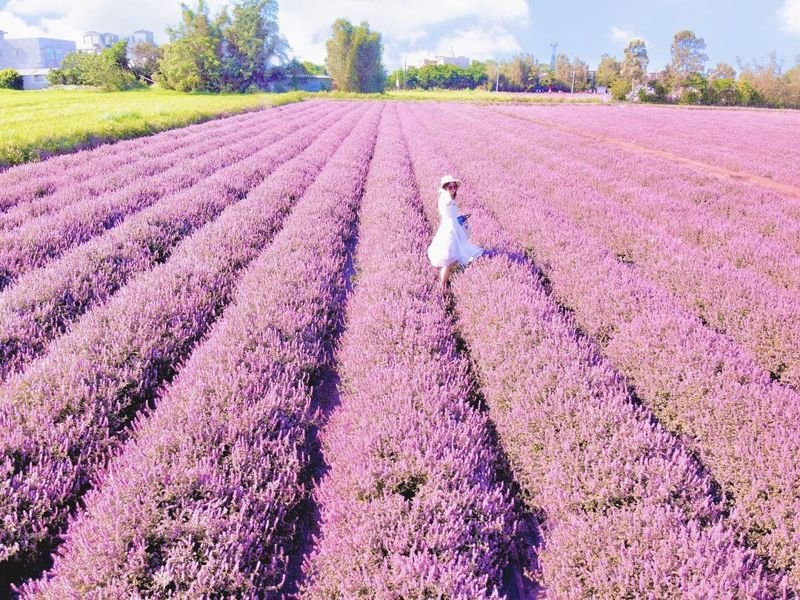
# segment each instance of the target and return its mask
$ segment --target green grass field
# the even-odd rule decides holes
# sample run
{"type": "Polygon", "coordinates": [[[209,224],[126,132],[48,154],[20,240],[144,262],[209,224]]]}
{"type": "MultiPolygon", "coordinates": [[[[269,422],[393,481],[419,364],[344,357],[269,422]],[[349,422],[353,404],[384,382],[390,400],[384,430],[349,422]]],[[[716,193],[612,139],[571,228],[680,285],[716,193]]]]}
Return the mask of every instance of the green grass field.
{"type": "Polygon", "coordinates": [[[107,93],[90,90],[53,89],[40,91],[23,91],[0,90],[0,167],[36,160],[78,148],[94,146],[105,142],[136,137],[213,118],[302,100],[302,93],[241,95],[237,94],[192,94],[150,89],[107,93]]]}

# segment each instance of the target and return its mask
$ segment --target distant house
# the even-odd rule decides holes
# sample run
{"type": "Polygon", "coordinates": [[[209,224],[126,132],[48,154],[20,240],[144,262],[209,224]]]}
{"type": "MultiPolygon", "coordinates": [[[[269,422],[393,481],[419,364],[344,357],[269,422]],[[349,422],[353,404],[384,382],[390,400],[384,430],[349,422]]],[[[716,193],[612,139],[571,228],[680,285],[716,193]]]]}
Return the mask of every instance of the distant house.
{"type": "Polygon", "coordinates": [[[109,48],[120,39],[116,34],[106,32],[104,33],[93,31],[87,31],[83,36],[81,45],[79,49],[81,52],[100,53],[104,48],[109,48]]]}
{"type": "Polygon", "coordinates": [[[82,43],[79,49],[82,52],[100,53],[105,49],[109,48],[121,40],[127,41],[129,54],[134,46],[139,43],[144,42],[155,45],[154,35],[152,31],[140,29],[127,36],[121,36],[113,33],[105,32],[87,31],[83,36],[82,43]]]}
{"type": "Polygon", "coordinates": [[[12,68],[16,70],[22,75],[24,89],[39,89],[49,86],[47,75],[51,69],[59,67],[64,57],[71,52],[76,51],[76,45],[73,41],[50,38],[23,38],[13,39],[5,38],[5,32],[0,31],[0,69],[12,68]]]}
{"type": "Polygon", "coordinates": [[[148,43],[152,45],[156,45],[153,32],[148,30],[135,30],[132,35],[127,38],[129,47],[133,47],[138,43],[148,43]]]}

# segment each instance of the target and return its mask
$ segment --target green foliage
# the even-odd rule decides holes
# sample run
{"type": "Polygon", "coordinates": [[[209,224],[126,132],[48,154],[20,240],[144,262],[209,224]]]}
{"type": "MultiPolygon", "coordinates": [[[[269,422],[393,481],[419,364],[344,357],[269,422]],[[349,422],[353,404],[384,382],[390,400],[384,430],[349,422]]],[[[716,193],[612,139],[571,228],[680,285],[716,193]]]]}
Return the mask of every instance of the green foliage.
{"type": "Polygon", "coordinates": [[[630,80],[626,79],[618,79],[611,83],[610,91],[614,99],[622,101],[625,100],[628,95],[632,90],[631,84],[630,80]]]}
{"type": "Polygon", "coordinates": [[[596,77],[596,82],[599,86],[610,87],[615,80],[620,78],[621,74],[621,63],[611,56],[604,53],[598,66],[596,77]]]}
{"type": "Polygon", "coordinates": [[[363,22],[358,26],[353,26],[348,19],[337,19],[332,26],[332,37],[326,42],[327,56],[325,63],[337,89],[344,92],[355,92],[370,93],[383,92],[386,81],[386,75],[382,62],[383,48],[380,33],[370,31],[368,23],[363,22]]]}
{"type": "Polygon", "coordinates": [[[163,55],[159,62],[159,80],[165,88],[186,92],[204,91],[213,92],[220,91],[222,82],[222,63],[218,54],[222,40],[221,27],[227,19],[227,14],[224,10],[215,23],[211,21],[206,0],[198,0],[196,10],[181,2],[181,21],[177,27],[168,29],[171,42],[163,48],[163,55]]]}
{"type": "Polygon", "coordinates": [[[139,42],[132,48],[131,52],[130,69],[138,79],[143,79],[153,84],[157,75],[159,62],[163,56],[163,49],[147,42],[139,42]]]}
{"type": "Polygon", "coordinates": [[[318,76],[327,75],[326,69],[324,65],[318,65],[310,61],[303,61],[301,64],[306,73],[310,75],[314,75],[318,76]]]}
{"type": "Polygon", "coordinates": [[[129,70],[127,58],[127,41],[119,41],[99,54],[89,53],[70,53],[63,60],[60,68],[51,70],[48,76],[49,81],[54,84],[81,85],[95,86],[107,91],[131,89],[137,85],[135,75],[129,70]]]}
{"type": "Polygon", "coordinates": [[[273,66],[274,62],[286,62],[288,45],[278,29],[278,5],[276,0],[238,0],[233,4],[230,14],[227,5],[212,20],[206,0],[198,0],[196,9],[182,3],[181,20],[177,27],[168,29],[171,43],[164,48],[163,57],[159,60],[160,80],[165,87],[182,91],[216,91],[245,92],[265,88],[269,82],[282,72],[273,66]]]}
{"type": "Polygon", "coordinates": [[[213,92],[220,91],[222,78],[222,65],[217,55],[213,40],[207,37],[193,36],[176,40],[163,48],[163,57],[159,63],[160,76],[159,80],[166,88],[184,92],[206,91],[213,92]]]}
{"type": "Polygon", "coordinates": [[[678,100],[679,104],[700,104],[707,101],[710,98],[708,90],[708,82],[704,75],[697,72],[693,72],[686,77],[685,82],[678,100]]]}
{"type": "Polygon", "coordinates": [[[766,105],[766,100],[760,91],[749,81],[745,79],[740,79],[737,84],[738,95],[742,106],[762,106],[766,105]]]}
{"type": "Polygon", "coordinates": [[[23,89],[23,78],[15,69],[4,69],[0,71],[0,88],[6,89],[21,90],[23,89]]]}
{"type": "Polygon", "coordinates": [[[785,88],[785,105],[796,108],[800,108],[800,57],[798,57],[798,64],[787,72],[784,77],[783,80],[785,88]]]}
{"type": "Polygon", "coordinates": [[[454,90],[463,89],[474,89],[486,82],[485,66],[481,63],[473,64],[468,69],[462,69],[454,65],[426,65],[422,67],[409,67],[404,75],[402,68],[397,70],[387,76],[386,88],[394,88],[397,81],[402,89],[421,89],[425,90],[444,89],[454,90]]]}
{"type": "Polygon", "coordinates": [[[704,51],[706,47],[705,41],[701,38],[697,38],[693,31],[688,30],[684,30],[675,34],[671,48],[672,61],[671,66],[672,70],[677,76],[683,80],[693,73],[701,73],[704,69],[704,65],[708,58],[704,51]]]}
{"type": "Polygon", "coordinates": [[[224,42],[220,55],[222,67],[221,75],[223,88],[228,91],[243,91],[252,87],[265,88],[270,75],[270,64],[274,59],[286,61],[287,41],[279,34],[277,20],[278,8],[276,0],[240,0],[233,8],[233,17],[231,22],[222,24],[221,32],[224,42]]]}
{"type": "Polygon", "coordinates": [[[647,68],[649,61],[645,42],[639,39],[635,39],[630,42],[625,50],[625,56],[620,71],[621,77],[627,81],[632,86],[636,83],[643,81],[647,73],[647,68]]]}
{"type": "Polygon", "coordinates": [[[643,102],[656,103],[662,103],[667,102],[668,98],[669,89],[666,83],[657,79],[652,79],[647,82],[646,86],[640,89],[638,93],[639,100],[643,102]]]}
{"type": "Polygon", "coordinates": [[[560,87],[564,89],[569,89],[570,87],[572,75],[572,66],[569,58],[565,53],[561,53],[556,57],[555,66],[555,83],[559,84],[560,87]]]}
{"type": "Polygon", "coordinates": [[[723,62],[718,62],[716,66],[709,72],[709,81],[713,81],[717,79],[721,79],[736,80],[736,72],[734,68],[728,64],[723,62]]]}
{"type": "Polygon", "coordinates": [[[707,89],[707,98],[705,103],[711,105],[734,106],[742,104],[742,99],[739,88],[734,78],[716,78],[711,80],[707,89]]]}

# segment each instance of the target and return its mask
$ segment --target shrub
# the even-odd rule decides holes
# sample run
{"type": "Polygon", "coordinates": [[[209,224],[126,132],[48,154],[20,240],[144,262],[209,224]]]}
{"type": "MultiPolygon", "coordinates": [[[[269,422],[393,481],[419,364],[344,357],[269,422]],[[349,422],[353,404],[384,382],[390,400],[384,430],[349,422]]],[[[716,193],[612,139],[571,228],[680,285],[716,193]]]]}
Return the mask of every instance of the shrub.
{"type": "Polygon", "coordinates": [[[627,96],[631,91],[631,84],[628,80],[618,79],[611,84],[610,90],[613,97],[617,100],[625,100],[627,96]]]}
{"type": "Polygon", "coordinates": [[[75,52],[67,55],[58,69],[53,69],[49,75],[50,82],[54,84],[81,85],[97,86],[107,91],[131,89],[136,86],[136,79],[134,75],[129,69],[127,62],[126,53],[127,42],[122,41],[105,50],[100,54],[81,53],[75,52]]]}
{"type": "Polygon", "coordinates": [[[23,79],[19,72],[13,69],[4,69],[0,71],[0,88],[22,90],[23,88],[23,79]]]}

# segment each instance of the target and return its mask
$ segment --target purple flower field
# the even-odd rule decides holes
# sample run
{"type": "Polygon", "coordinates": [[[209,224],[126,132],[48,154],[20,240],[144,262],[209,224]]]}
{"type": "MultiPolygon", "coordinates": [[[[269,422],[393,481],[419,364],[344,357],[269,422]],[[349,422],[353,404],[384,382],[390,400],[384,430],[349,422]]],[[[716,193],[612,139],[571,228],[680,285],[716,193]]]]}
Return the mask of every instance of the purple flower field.
{"type": "Polygon", "coordinates": [[[317,100],[214,121],[0,171],[0,598],[95,598],[797,598],[800,591],[800,201],[795,156],[800,154],[800,115],[784,112],[556,106],[543,107],[317,100]],[[435,189],[445,173],[464,180],[456,200],[485,256],[455,273],[445,294],[424,252],[438,224],[435,189]],[[780,141],[783,152],[743,141],[757,132],[780,141]],[[702,143],[683,150],[700,131],[702,143]]]}

